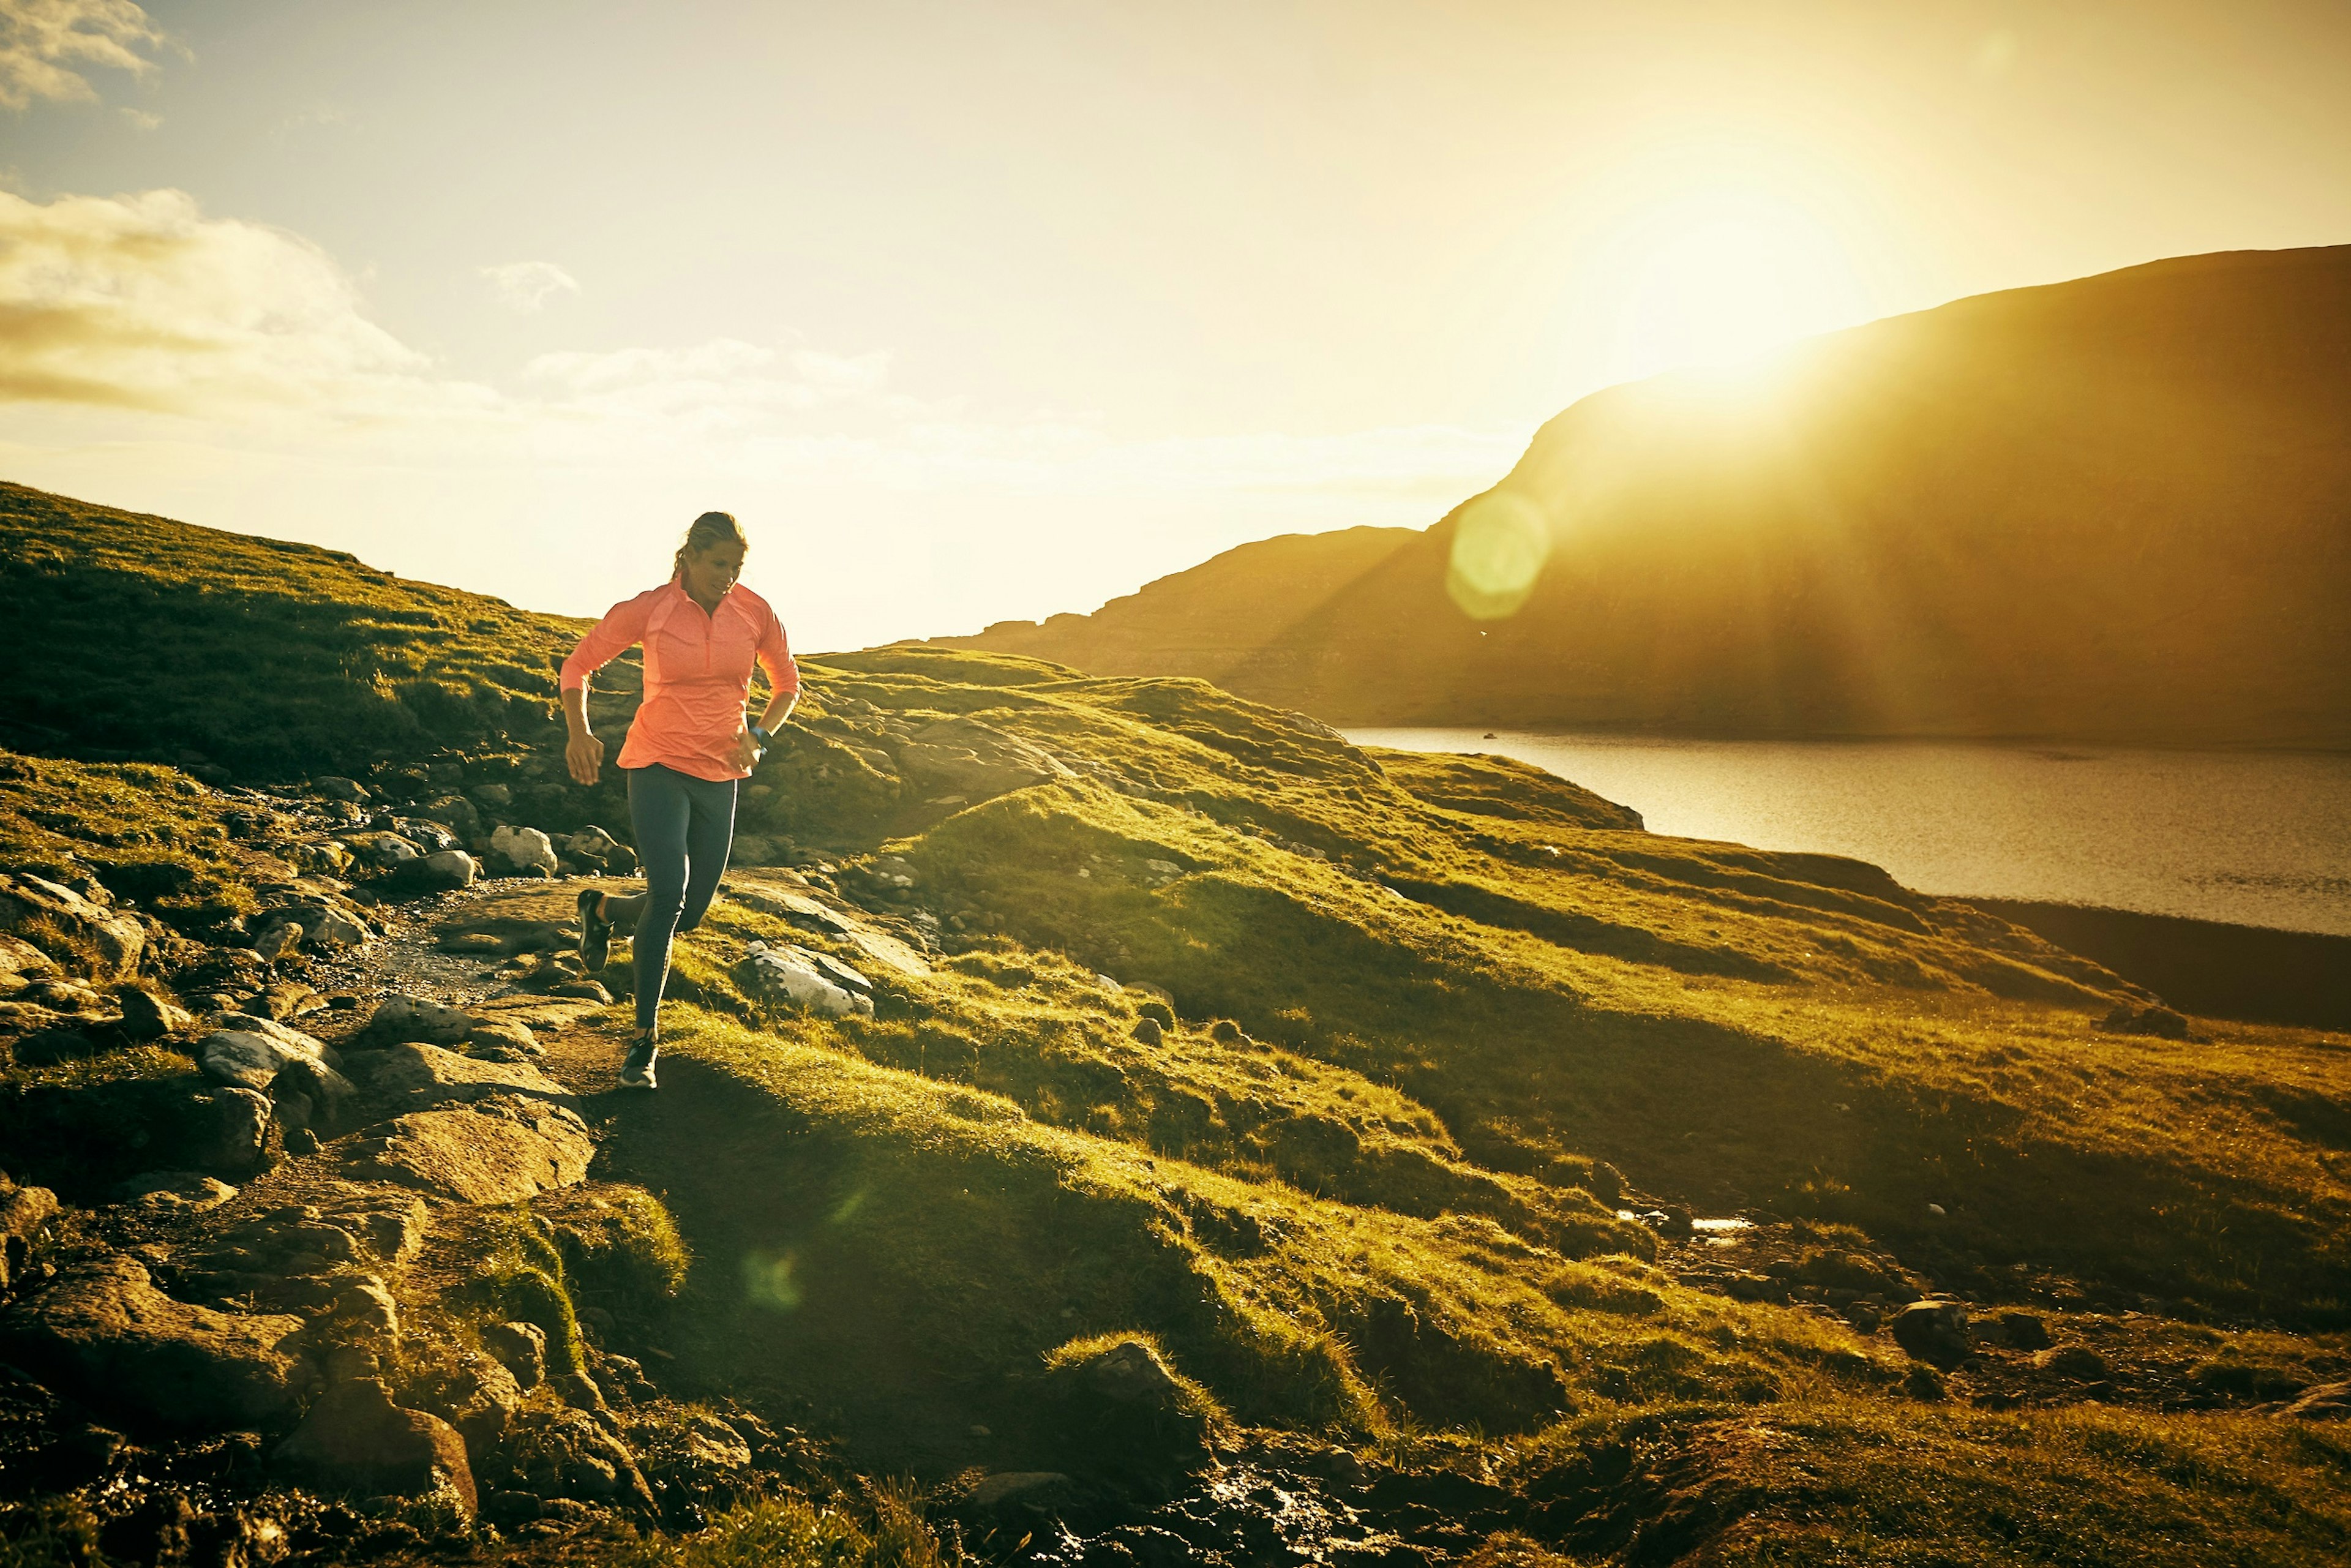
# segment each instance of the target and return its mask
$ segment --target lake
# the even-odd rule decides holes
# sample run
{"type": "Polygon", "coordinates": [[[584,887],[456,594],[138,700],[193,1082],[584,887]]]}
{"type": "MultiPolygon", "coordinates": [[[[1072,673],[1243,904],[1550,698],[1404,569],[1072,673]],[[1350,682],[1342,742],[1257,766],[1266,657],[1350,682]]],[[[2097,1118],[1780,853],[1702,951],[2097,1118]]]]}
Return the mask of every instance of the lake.
{"type": "Polygon", "coordinates": [[[2269,927],[2351,936],[2351,755],[2216,752],[1896,741],[1712,741],[1604,734],[1443,729],[1349,730],[1355,743],[1429,751],[1499,753],[1529,761],[1640,812],[1652,831],[1775,849],[1834,852],[1875,862],[1922,893],[2075,903],[2269,927]]]}

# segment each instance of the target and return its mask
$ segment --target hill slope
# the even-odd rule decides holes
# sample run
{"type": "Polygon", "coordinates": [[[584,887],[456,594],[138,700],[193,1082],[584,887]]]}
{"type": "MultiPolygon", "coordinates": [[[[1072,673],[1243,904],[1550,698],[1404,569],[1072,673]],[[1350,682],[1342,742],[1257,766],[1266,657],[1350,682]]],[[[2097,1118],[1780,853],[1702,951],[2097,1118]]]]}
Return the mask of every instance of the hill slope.
{"type": "Polygon", "coordinates": [[[1374,562],[1355,533],[1244,548],[1085,617],[1001,625],[947,644],[1029,653],[1108,674],[1188,674],[1335,722],[1636,726],[1737,734],[2018,737],[2338,747],[2351,745],[2351,246],[2179,258],[2077,281],[1980,297],[1811,340],[1751,375],[1678,373],[1601,392],[1547,423],[1502,484],[1374,562]],[[1290,609],[1210,639],[1243,569],[1266,572],[1255,598],[1290,609]]]}
{"type": "MultiPolygon", "coordinates": [[[[567,800],[551,749],[482,726],[372,768],[373,816],[340,786],[211,789],[171,765],[0,755],[0,915],[27,946],[0,941],[0,1544],[19,1563],[152,1562],[260,1519],[285,1519],[309,1563],[530,1551],[543,1563],[926,1562],[958,1522],[983,1561],[1200,1563],[1277,1556],[1490,1564],[1844,1562],[2299,1564],[2346,1543],[2344,1402],[2350,1040],[2169,1015],[2105,970],[1964,904],[1921,897],[1858,862],[1665,838],[1574,785],[1512,761],[1378,751],[1194,679],[1102,678],[1008,654],[893,647],[808,661],[805,713],[747,793],[748,824],[794,864],[747,868],[679,956],[658,1098],[608,1089],[625,1010],[586,990],[565,922],[574,886],[520,877],[411,903],[402,871],[321,873],[375,821],[413,832],[462,795],[535,826],[567,800]],[[492,1538],[413,1477],[346,1487],[267,1461],[289,1429],[361,1397],[447,1417],[489,1511],[534,1533],[492,1538]],[[148,1343],[79,1309],[110,1279],[146,1316],[273,1344],[271,1404],[243,1414],[105,1375],[148,1343]],[[307,1069],[256,1089],[205,1033],[260,1009],[339,1045],[359,1095],[307,1069]],[[760,1472],[807,1495],[742,1505],[686,1546],[674,1540],[755,1481],[709,1478],[758,1419],[804,1426],[841,1468],[760,1472]],[[862,970],[872,1011],[799,1005],[768,979],[753,942],[862,970]],[[535,1196],[421,1153],[459,1134],[477,1139],[540,1139],[535,1196]],[[483,1360],[536,1327],[548,1375],[494,1421],[483,1360]],[[403,1014],[463,1056],[357,1026],[382,987],[482,1015],[403,1014]],[[268,941],[270,907],[342,915],[350,949],[268,941]],[[217,1209],[126,1198],[117,1181],[158,1170],[217,1209]],[[1156,1392],[1147,1406],[1075,1374],[1112,1355],[1156,1392]],[[75,923],[146,932],[128,961],[78,938],[75,923]],[[900,1473],[932,1490],[875,1495],[848,1478],[900,1473]],[[23,917],[27,876],[77,892],[23,917]],[[156,998],[212,1015],[175,1025],[156,998]]],[[[185,591],[277,613],[246,541],[78,508],[80,593],[130,609],[185,591]],[[151,590],[137,539],[177,551],[170,587],[151,590]]],[[[255,734],[308,717],[323,757],[356,746],[298,685],[255,683],[242,710],[255,734]]],[[[228,665],[241,620],[226,612],[185,634],[211,669],[228,665]]]]}

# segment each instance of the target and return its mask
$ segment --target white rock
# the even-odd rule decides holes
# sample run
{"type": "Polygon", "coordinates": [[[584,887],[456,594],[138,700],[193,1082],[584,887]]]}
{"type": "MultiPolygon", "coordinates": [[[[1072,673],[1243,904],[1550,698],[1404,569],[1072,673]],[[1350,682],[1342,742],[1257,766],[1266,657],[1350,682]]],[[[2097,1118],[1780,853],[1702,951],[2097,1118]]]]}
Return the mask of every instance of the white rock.
{"type": "Polygon", "coordinates": [[[442,850],[424,857],[424,867],[439,883],[453,889],[470,886],[479,873],[479,866],[474,858],[461,850],[442,850]]]}
{"type": "Polygon", "coordinates": [[[788,949],[763,948],[752,955],[755,985],[773,998],[788,1000],[813,1011],[836,1019],[858,1010],[857,1000],[851,993],[824,977],[813,963],[788,949]]]}
{"type": "Polygon", "coordinates": [[[491,838],[491,855],[519,870],[538,868],[549,877],[557,873],[559,862],[552,842],[545,831],[533,828],[502,825],[496,829],[491,838]]]}
{"type": "Polygon", "coordinates": [[[205,1077],[217,1083],[266,1092],[277,1075],[284,1060],[266,1038],[241,1031],[221,1030],[206,1037],[197,1047],[196,1057],[205,1077]]]}

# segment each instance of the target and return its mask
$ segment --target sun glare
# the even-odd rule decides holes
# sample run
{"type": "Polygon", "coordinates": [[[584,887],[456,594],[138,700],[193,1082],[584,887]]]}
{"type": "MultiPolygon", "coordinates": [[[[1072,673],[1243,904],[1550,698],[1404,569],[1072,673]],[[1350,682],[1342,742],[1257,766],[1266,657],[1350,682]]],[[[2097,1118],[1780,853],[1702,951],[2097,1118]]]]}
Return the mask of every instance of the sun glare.
{"type": "Polygon", "coordinates": [[[1628,380],[1683,366],[1730,366],[1753,360],[1792,339],[1850,325],[1872,313],[1847,250],[1825,225],[1796,204],[1757,192],[1710,192],[1650,207],[1628,217],[1607,246],[1606,287],[1615,299],[1610,380],[1628,380]]]}

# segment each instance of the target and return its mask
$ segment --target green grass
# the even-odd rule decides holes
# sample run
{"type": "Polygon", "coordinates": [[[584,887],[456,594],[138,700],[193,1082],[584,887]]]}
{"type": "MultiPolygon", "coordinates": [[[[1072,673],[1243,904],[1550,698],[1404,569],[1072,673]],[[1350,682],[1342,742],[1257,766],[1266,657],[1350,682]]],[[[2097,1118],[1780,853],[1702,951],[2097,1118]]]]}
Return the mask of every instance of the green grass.
{"type": "MultiPolygon", "coordinates": [[[[745,798],[743,826],[851,862],[882,850],[914,868],[897,909],[938,916],[952,949],[925,978],[879,970],[876,1016],[828,1021],[771,1008],[743,989],[747,941],[814,938],[728,902],[679,947],[663,1103],[705,1095],[687,1134],[625,1125],[606,1156],[662,1201],[616,1186],[447,1229],[450,1313],[533,1317],[576,1366],[580,1305],[671,1324],[680,1362],[748,1401],[813,1412],[885,1470],[925,1423],[1050,1452],[1038,1381],[1073,1346],[1140,1334],[1232,1426],[1314,1431],[1402,1463],[1502,1478],[1528,1502],[1530,1539],[1489,1542],[1492,1563],[1546,1562],[2312,1562],[2343,1551],[2341,1435],[2245,1412],[2350,1372],[2351,1178],[2341,1134],[2351,1060],[2343,1037],[2198,1019],[2189,1042],[2108,1033],[2099,1020],[2132,989],[2091,963],[1856,862],[1655,837],[1605,800],[1518,763],[1356,749],[1318,725],[1191,681],[1092,679],[1040,661],[903,647],[809,660],[803,719],[745,798]],[[1917,1281],[2034,1309],[2116,1368],[2105,1392],[2044,1382],[2023,1410],[1974,1407],[1991,1372],[1918,1380],[1895,1347],[1818,1312],[1740,1301],[1682,1282],[1650,1231],[1615,1213],[1635,1197],[1788,1221],[1790,1284],[1902,1294],[1917,1281]],[[1068,776],[993,800],[943,804],[895,761],[902,732],[967,716],[1052,753],[1068,776]]],[[[150,616],[194,596],[189,734],[241,769],[337,768],[433,789],[506,780],[547,826],[611,804],[559,784],[546,660],[577,628],[371,573],[351,562],[14,492],[3,587],[67,650],[81,612],[150,616]],[[384,675],[420,727],[406,730],[339,685],[335,647],[384,675]],[[412,700],[403,679],[467,694],[412,700]]],[[[105,759],[111,689],[95,685],[86,724],[49,745],[12,708],[21,746],[83,756],[0,756],[0,852],[20,865],[88,871],[173,921],[235,912],[286,863],[287,830],[155,763],[105,759]]],[[[877,1511],[785,1499],[747,1509],[648,1562],[920,1562],[936,1541],[877,1511]]],[[[185,1059],[157,1051],[60,1068],[76,1081],[185,1071],[185,1059]]],[[[67,651],[14,649],[42,693],[97,679],[67,651]]]]}

